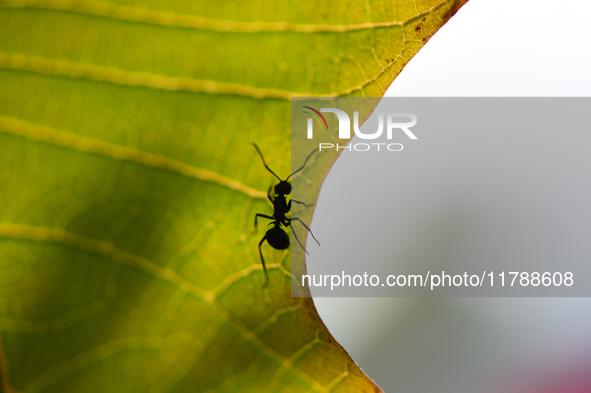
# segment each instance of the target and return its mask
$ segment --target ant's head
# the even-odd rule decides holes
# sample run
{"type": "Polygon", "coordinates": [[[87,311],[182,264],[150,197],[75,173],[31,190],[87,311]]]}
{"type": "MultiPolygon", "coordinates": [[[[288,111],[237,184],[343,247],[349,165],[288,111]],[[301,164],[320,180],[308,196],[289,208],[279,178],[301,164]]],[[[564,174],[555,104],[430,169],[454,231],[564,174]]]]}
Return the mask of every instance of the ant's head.
{"type": "Polygon", "coordinates": [[[290,183],[286,180],[282,180],[277,184],[275,185],[274,189],[275,193],[279,195],[281,194],[285,195],[289,195],[291,193],[292,187],[290,183]]]}

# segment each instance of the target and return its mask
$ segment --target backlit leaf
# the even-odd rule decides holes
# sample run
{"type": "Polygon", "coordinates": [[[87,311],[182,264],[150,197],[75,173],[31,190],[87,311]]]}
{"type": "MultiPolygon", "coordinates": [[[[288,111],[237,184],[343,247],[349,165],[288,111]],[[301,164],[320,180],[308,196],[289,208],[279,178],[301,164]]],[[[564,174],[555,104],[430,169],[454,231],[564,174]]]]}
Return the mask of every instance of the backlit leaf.
{"type": "MultiPolygon", "coordinates": [[[[323,96],[381,96],[398,73],[423,44],[463,4],[465,0],[235,1],[188,1],[0,0],[0,376],[2,392],[379,392],[325,329],[310,299],[290,297],[290,264],[303,264],[302,251],[277,251],[264,244],[271,284],[264,290],[258,246],[264,230],[252,233],[255,213],[272,214],[265,192],[275,179],[265,170],[251,143],[258,143],[272,169],[285,178],[290,172],[290,97],[323,96]]],[[[335,157],[324,158],[309,164],[311,204],[335,157]]]]}

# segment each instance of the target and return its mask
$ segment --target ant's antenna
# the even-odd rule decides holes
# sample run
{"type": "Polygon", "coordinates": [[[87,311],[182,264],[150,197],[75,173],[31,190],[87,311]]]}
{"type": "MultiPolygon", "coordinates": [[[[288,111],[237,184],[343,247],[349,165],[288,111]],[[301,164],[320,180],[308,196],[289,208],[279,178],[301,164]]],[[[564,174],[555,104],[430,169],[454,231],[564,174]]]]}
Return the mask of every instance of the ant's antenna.
{"type": "Polygon", "coordinates": [[[266,169],[276,177],[280,182],[282,181],[267,165],[264,158],[262,153],[259,148],[255,143],[252,143],[255,148],[261,157],[264,165],[266,169]]]}
{"type": "Polygon", "coordinates": [[[289,175],[285,181],[287,181],[291,178],[290,177],[302,170],[305,166],[310,157],[318,150],[314,149],[308,156],[305,161],[303,165],[298,169],[290,175],[289,175]]]}

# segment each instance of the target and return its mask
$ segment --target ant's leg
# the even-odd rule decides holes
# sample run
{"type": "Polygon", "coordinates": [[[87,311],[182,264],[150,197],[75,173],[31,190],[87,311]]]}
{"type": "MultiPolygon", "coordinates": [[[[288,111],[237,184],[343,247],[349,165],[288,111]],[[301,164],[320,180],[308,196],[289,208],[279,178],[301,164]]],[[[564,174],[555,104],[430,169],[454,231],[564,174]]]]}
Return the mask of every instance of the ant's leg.
{"type": "Polygon", "coordinates": [[[297,241],[302,248],[306,253],[307,254],[309,255],[309,253],[302,244],[297,236],[297,235],[292,226],[290,226],[292,232],[297,241]]]}
{"type": "Polygon", "coordinates": [[[273,217],[262,214],[256,214],[255,217],[255,224],[254,222],[255,229],[256,231],[257,225],[257,218],[260,217],[261,217],[273,220],[273,217]]]}
{"type": "Polygon", "coordinates": [[[271,195],[271,190],[273,189],[273,185],[272,184],[268,190],[267,195],[267,196],[269,200],[270,200],[272,204],[274,204],[274,200],[271,195]]]}
{"type": "Polygon", "coordinates": [[[290,202],[294,201],[292,202],[303,205],[307,207],[311,207],[315,205],[311,204],[313,205],[309,205],[303,202],[297,200],[291,199],[290,202]]]}
{"type": "Polygon", "coordinates": [[[289,219],[286,220],[290,221],[294,221],[295,220],[300,222],[309,232],[312,236],[315,241],[316,241],[319,246],[320,244],[316,238],[315,237],[313,233],[307,225],[302,221],[298,218],[297,217],[293,217],[289,219]]]}
{"type": "Polygon", "coordinates": [[[267,236],[265,235],[259,244],[259,251],[262,264],[264,272],[265,278],[264,284],[263,284],[262,288],[263,288],[267,287],[268,283],[268,276],[265,263],[263,256],[261,247],[263,243],[267,238],[267,236]]]}

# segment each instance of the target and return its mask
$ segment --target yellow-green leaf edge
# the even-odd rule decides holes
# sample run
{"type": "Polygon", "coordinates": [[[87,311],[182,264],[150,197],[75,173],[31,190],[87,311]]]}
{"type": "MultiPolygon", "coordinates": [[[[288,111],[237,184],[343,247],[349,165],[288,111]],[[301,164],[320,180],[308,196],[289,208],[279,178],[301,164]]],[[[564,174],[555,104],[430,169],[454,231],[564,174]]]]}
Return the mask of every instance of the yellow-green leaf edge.
{"type": "MultiPolygon", "coordinates": [[[[424,43],[464,4],[466,0],[410,1],[355,0],[310,2],[294,1],[184,1],[0,0],[0,388],[5,392],[379,392],[325,328],[310,298],[291,298],[290,263],[305,263],[301,251],[293,249],[294,255],[264,247],[270,273],[270,288],[263,290],[258,245],[264,231],[252,234],[254,213],[272,213],[264,193],[274,179],[264,170],[250,143],[259,144],[270,166],[283,177],[290,172],[290,98],[317,96],[380,96],[424,43]]],[[[321,157],[306,174],[313,200],[335,157],[321,157]]]]}

